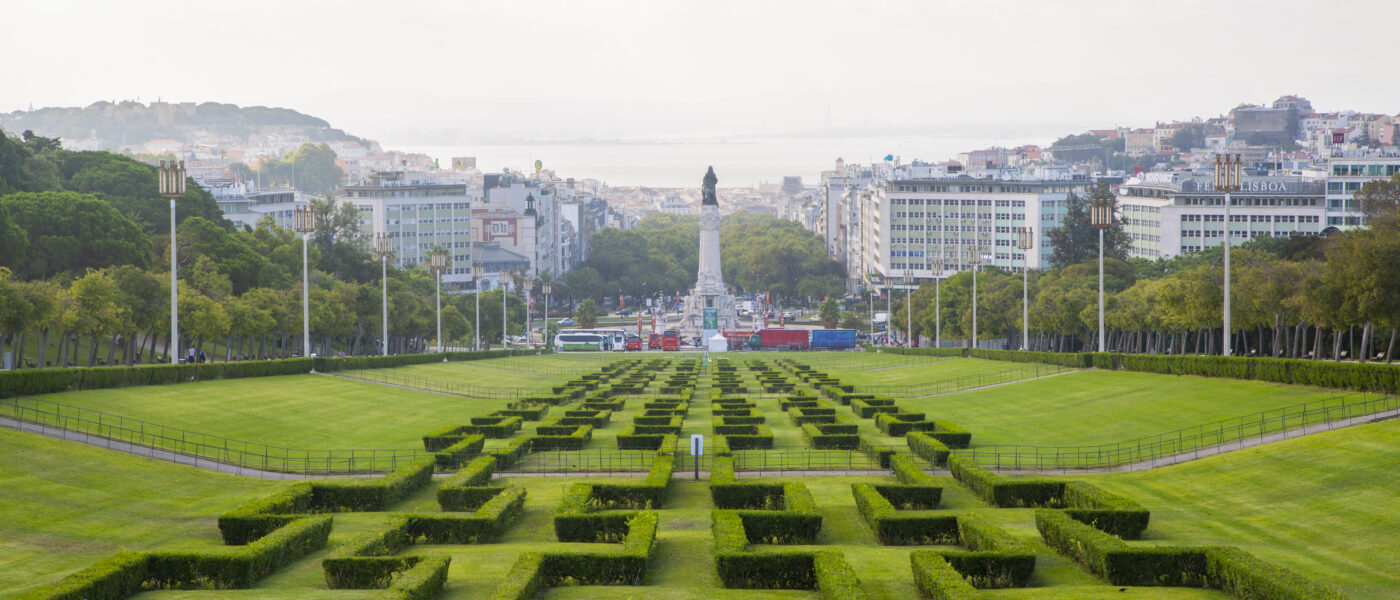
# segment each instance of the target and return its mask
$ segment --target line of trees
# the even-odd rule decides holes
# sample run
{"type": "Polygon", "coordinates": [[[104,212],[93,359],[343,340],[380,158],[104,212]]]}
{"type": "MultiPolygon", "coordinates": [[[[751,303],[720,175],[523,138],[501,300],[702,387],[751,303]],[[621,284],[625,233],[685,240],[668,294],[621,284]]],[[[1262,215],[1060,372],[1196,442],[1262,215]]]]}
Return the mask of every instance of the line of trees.
{"type": "MultiPolygon", "coordinates": [[[[1400,175],[1387,180],[1366,184],[1356,197],[1368,217],[1368,228],[1315,237],[1255,238],[1232,250],[1232,354],[1321,359],[1393,360],[1400,323],[1400,175]]],[[[1169,260],[1105,260],[1106,350],[1125,353],[1216,354],[1223,353],[1223,248],[1217,247],[1169,260]]],[[[1094,258],[1033,274],[1029,280],[1031,349],[1055,351],[1096,351],[1098,267],[1094,258]]],[[[1000,338],[1007,349],[1021,346],[1022,273],[990,269],[978,273],[978,335],[983,340],[1000,338]]],[[[943,339],[971,340],[971,273],[963,272],[942,281],[940,308],[943,339]]],[[[932,338],[935,329],[934,284],[926,283],[911,295],[914,334],[932,338]]],[[[895,315],[905,315],[903,299],[897,294],[895,315]]],[[[893,327],[908,333],[905,319],[894,319],[893,327]]]]}
{"type": "MultiPolygon", "coordinates": [[[[56,140],[27,133],[17,139],[0,132],[0,350],[14,353],[16,366],[127,364],[168,361],[170,291],[168,202],[157,195],[155,168],[114,153],[64,151],[56,140]]],[[[309,244],[311,349],[302,348],[301,239],[267,220],[256,228],[235,229],[204,190],[189,181],[187,196],[177,201],[181,346],[221,360],[274,358],[307,353],[379,354],[382,310],[380,267],[358,241],[358,218],[327,199],[312,201],[320,225],[309,244]]],[[[388,270],[390,352],[423,352],[435,334],[434,280],[425,269],[417,266],[388,270]]],[[[471,294],[444,294],[442,312],[444,341],[464,345],[472,340],[476,298],[471,294]]],[[[501,340],[502,290],[481,295],[482,341],[501,340]]],[[[523,330],[525,304],[512,293],[505,297],[513,335],[523,330]]],[[[516,291],[535,282],[521,281],[516,291]]]]}
{"type": "MultiPolygon", "coordinates": [[[[699,217],[660,214],[646,217],[632,230],[606,229],[591,235],[587,260],[560,278],[564,288],[562,298],[577,299],[610,297],[618,293],[639,297],[658,294],[686,293],[695,283],[698,267],[699,217]]],[[[724,217],[719,228],[723,275],[727,284],[747,292],[761,290],[773,292],[774,296],[806,297],[839,296],[844,293],[844,267],[827,256],[823,239],[795,222],[764,214],[738,213],[724,217]]]]}

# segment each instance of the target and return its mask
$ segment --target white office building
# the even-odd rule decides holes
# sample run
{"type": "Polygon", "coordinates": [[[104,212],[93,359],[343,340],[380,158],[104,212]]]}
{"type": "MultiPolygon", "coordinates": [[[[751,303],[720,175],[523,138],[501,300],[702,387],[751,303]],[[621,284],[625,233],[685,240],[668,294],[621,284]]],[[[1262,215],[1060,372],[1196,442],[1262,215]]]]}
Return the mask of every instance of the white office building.
{"type": "Polygon", "coordinates": [[[1118,188],[1118,208],[1125,230],[1133,240],[1130,255],[1147,259],[1170,258],[1223,244],[1227,238],[1234,247],[1258,237],[1288,237],[1294,235],[1321,235],[1328,226],[1323,183],[1298,177],[1245,177],[1239,191],[1231,193],[1228,227],[1225,212],[1225,194],[1214,189],[1213,177],[1193,177],[1185,174],[1162,172],[1131,178],[1118,188]]]}
{"type": "Polygon", "coordinates": [[[886,277],[941,278],[982,265],[1010,269],[1046,267],[1052,252],[1045,238],[1045,230],[1059,226],[1065,212],[1064,202],[1071,192],[1086,197],[1093,182],[1080,179],[1043,180],[977,179],[965,176],[885,180],[870,184],[867,192],[854,195],[860,208],[860,235],[856,237],[862,257],[857,267],[886,277]],[[1025,255],[1016,246],[1018,227],[1033,228],[1035,248],[1025,255]]]}
{"type": "Polygon", "coordinates": [[[1328,162],[1326,192],[1327,211],[1326,225],[1340,229],[1353,229],[1365,225],[1365,218],[1354,196],[1365,183],[1389,178],[1400,172],[1400,149],[1387,148],[1378,150],[1337,150],[1328,162]]]}
{"type": "Polygon", "coordinates": [[[472,207],[482,199],[480,189],[461,181],[433,179],[422,173],[399,171],[372,172],[359,184],[346,186],[338,201],[352,204],[360,213],[361,234],[367,246],[373,249],[377,233],[389,233],[394,262],[401,267],[425,264],[433,247],[438,246],[449,249],[453,266],[441,277],[444,284],[465,285],[471,281],[472,226],[472,207]]]}

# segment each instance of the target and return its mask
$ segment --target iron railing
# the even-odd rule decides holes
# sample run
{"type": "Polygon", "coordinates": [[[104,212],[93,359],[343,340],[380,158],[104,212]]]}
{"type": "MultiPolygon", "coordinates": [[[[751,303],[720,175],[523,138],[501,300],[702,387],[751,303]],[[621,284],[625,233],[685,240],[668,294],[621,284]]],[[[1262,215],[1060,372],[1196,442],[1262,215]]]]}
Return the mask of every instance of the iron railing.
{"type": "Polygon", "coordinates": [[[947,393],[990,385],[1030,379],[1072,371],[1077,369],[1061,366],[1032,363],[1025,364],[1005,370],[967,375],[953,379],[919,384],[891,385],[855,385],[855,392],[877,394],[901,398],[913,398],[947,393]]]}
{"type": "Polygon", "coordinates": [[[1116,443],[1089,446],[978,445],[954,452],[960,457],[967,458],[984,467],[997,470],[1064,471],[1111,469],[1134,467],[1148,468],[1198,458],[1230,449],[1231,443],[1240,448],[1264,442],[1271,436],[1285,438],[1353,424],[1359,419],[1369,419],[1400,411],[1400,398],[1393,396],[1374,396],[1362,394],[1349,394],[1256,413],[1116,443]]]}
{"type": "Polygon", "coordinates": [[[0,416],[4,425],[177,462],[210,466],[217,464],[238,469],[305,475],[338,475],[383,473],[430,456],[425,451],[408,449],[347,449],[319,450],[290,448],[251,442],[171,427],[142,420],[33,398],[0,398],[0,416]]]}

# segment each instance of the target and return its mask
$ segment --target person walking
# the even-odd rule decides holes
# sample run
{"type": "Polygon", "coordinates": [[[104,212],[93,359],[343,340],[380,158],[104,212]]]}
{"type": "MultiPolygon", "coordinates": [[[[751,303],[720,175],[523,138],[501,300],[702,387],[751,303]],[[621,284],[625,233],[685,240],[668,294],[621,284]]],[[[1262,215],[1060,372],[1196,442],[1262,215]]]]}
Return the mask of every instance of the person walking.
{"type": "Polygon", "coordinates": [[[186,362],[188,364],[193,364],[196,359],[196,352],[195,348],[191,347],[188,351],[188,358],[186,362]]]}

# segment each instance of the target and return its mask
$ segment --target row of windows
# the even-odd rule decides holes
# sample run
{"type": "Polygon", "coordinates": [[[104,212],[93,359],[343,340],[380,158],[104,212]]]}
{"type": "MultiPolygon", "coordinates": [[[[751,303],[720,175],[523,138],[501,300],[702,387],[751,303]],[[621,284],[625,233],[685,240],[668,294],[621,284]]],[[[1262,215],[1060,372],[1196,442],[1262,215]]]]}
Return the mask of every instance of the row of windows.
{"type": "Polygon", "coordinates": [[[1332,176],[1365,176],[1388,177],[1400,172],[1400,164],[1334,164],[1332,167],[1332,176]]]}
{"type": "MultiPolygon", "coordinates": [[[[1035,193],[1033,186],[1021,185],[933,185],[895,184],[895,192],[964,193],[1035,193]]],[[[1045,191],[1070,191],[1070,186],[1045,186],[1045,191]]]]}
{"type": "MultiPolygon", "coordinates": [[[[955,245],[977,245],[980,241],[976,239],[969,238],[965,239],[943,238],[891,238],[891,244],[912,244],[955,245]]],[[[986,242],[986,240],[980,240],[981,244],[986,242]]],[[[999,240],[1009,242],[1011,240],[999,240]]]]}
{"type": "Polygon", "coordinates": [[[391,231],[387,232],[389,238],[412,237],[456,236],[459,235],[469,235],[471,230],[454,230],[452,231],[400,231],[402,232],[391,231]]]}
{"type": "MultiPolygon", "coordinates": [[[[1320,205],[1320,198],[1275,198],[1241,197],[1231,199],[1231,206],[1295,206],[1300,207],[1320,205]]],[[[1224,206],[1224,201],[1223,197],[1189,198],[1182,198],[1180,205],[1193,206],[1224,206]]]]}
{"type": "MultiPolygon", "coordinates": [[[[1311,215],[1230,215],[1230,222],[1237,223],[1317,223],[1321,220],[1319,216],[1311,215]]],[[[1224,215],[1181,214],[1181,222],[1224,222],[1224,215]]]]}
{"type": "Polygon", "coordinates": [[[917,206],[992,206],[1005,207],[1025,207],[1025,200],[994,200],[963,199],[959,200],[947,199],[894,198],[890,200],[892,206],[912,205],[917,206]]]}

